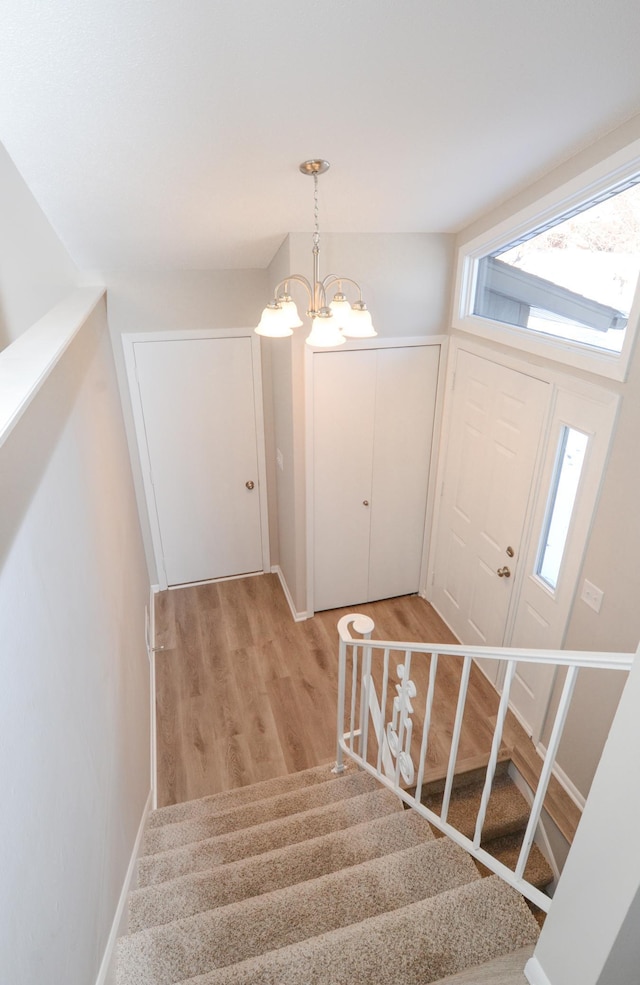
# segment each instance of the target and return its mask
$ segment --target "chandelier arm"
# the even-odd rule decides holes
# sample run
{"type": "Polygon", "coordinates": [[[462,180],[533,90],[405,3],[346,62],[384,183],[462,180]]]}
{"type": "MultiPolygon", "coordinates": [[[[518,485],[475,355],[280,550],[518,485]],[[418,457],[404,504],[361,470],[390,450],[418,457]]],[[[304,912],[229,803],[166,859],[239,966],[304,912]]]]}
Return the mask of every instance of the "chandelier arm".
{"type": "Polygon", "coordinates": [[[349,283],[355,287],[359,294],[359,300],[362,301],[362,291],[360,286],[356,281],[351,278],[330,274],[325,277],[322,282],[322,286],[324,293],[333,283],[349,283]]]}
{"type": "Polygon", "coordinates": [[[310,303],[312,306],[314,299],[313,290],[311,285],[307,278],[302,275],[290,274],[276,285],[274,292],[275,299],[277,300],[280,288],[284,287],[293,281],[302,284],[305,288],[309,297],[310,303]]]}

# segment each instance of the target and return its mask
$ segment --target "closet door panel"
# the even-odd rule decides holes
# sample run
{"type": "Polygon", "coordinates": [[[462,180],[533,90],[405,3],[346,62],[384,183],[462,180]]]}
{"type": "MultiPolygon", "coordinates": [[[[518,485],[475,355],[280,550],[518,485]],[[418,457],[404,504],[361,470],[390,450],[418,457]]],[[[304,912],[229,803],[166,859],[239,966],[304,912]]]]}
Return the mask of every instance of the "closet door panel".
{"type": "Polygon", "coordinates": [[[440,347],[425,346],[378,350],[375,409],[369,574],[368,601],[418,592],[422,557],[427,494],[433,433],[437,379],[440,347]]]}
{"type": "Polygon", "coordinates": [[[371,493],[375,397],[376,351],[363,351],[315,353],[314,359],[314,608],[318,610],[360,603],[368,597],[370,507],[371,493]]]}

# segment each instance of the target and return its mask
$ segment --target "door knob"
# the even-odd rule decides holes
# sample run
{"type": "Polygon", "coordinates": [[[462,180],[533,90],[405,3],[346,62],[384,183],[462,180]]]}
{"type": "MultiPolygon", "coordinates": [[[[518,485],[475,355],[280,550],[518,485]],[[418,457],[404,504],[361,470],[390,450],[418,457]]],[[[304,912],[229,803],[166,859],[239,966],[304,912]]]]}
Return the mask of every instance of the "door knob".
{"type": "Polygon", "coordinates": [[[364,501],[363,499],[363,504],[365,507],[369,506],[369,501],[365,499],[364,501]]]}
{"type": "Polygon", "coordinates": [[[512,575],[510,569],[506,566],[503,567],[496,570],[499,577],[504,577],[508,578],[512,575]]]}
{"type": "Polygon", "coordinates": [[[254,483],[251,479],[245,483],[247,489],[249,490],[253,490],[254,488],[254,483]]]}

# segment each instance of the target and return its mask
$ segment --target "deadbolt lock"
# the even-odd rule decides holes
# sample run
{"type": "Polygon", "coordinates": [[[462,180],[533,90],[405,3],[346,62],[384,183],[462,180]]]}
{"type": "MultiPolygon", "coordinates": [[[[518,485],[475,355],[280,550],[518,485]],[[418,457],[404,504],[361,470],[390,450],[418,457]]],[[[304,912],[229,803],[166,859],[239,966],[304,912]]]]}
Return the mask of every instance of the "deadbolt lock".
{"type": "Polygon", "coordinates": [[[509,558],[513,558],[514,556],[514,549],[510,546],[509,545],[506,549],[506,553],[509,558]]]}
{"type": "Polygon", "coordinates": [[[245,483],[247,489],[249,490],[253,490],[254,488],[254,483],[251,479],[245,483]]]}
{"type": "Polygon", "coordinates": [[[499,577],[503,577],[508,578],[511,576],[511,570],[506,566],[503,567],[496,570],[499,577]]]}

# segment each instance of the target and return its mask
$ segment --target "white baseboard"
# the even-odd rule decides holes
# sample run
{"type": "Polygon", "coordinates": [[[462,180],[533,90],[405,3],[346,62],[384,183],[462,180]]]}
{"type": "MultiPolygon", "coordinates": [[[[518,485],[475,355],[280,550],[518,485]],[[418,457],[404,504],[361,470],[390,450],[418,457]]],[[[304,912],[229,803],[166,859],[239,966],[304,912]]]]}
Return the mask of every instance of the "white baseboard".
{"type": "Polygon", "coordinates": [[[524,975],[530,985],[552,985],[552,984],[540,965],[540,964],[535,955],[529,959],[529,960],[525,966],[524,971],[524,975]]]}
{"type": "MultiPolygon", "coordinates": [[[[584,811],[586,799],[577,788],[568,776],[556,762],[553,767],[552,772],[555,777],[571,799],[581,811],[584,811]]],[[[538,743],[536,750],[542,759],[546,754],[546,748],[542,743],[538,743]]]]}
{"type": "Polygon", "coordinates": [[[118,937],[122,936],[127,930],[128,915],[127,910],[127,898],[133,884],[136,870],[136,864],[147,818],[152,806],[152,792],[150,789],[142,815],[122,889],[98,974],[95,985],[115,985],[116,944],[118,937]]]}
{"type": "Polygon", "coordinates": [[[312,617],[313,613],[307,611],[299,612],[297,611],[291,594],[282,571],[279,565],[273,565],[270,572],[277,574],[291,612],[295,622],[303,621],[312,617]]]}
{"type": "MultiPolygon", "coordinates": [[[[560,870],[554,855],[549,838],[546,831],[543,817],[541,816],[539,821],[538,828],[534,836],[534,841],[548,862],[554,874],[554,889],[560,877],[560,870]]],[[[533,792],[515,765],[511,762],[508,769],[509,776],[530,807],[532,806],[534,798],[533,792]]]]}
{"type": "Polygon", "coordinates": [[[149,628],[148,653],[150,668],[150,762],[151,777],[152,808],[157,809],[157,733],[156,710],[156,658],[155,651],[156,629],[155,598],[156,593],[155,586],[151,586],[149,610],[149,628]]]}

